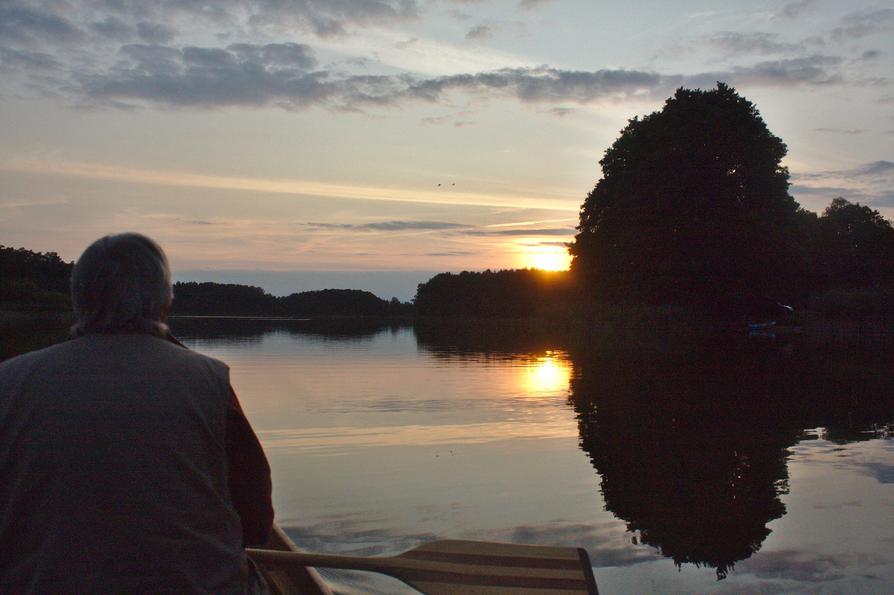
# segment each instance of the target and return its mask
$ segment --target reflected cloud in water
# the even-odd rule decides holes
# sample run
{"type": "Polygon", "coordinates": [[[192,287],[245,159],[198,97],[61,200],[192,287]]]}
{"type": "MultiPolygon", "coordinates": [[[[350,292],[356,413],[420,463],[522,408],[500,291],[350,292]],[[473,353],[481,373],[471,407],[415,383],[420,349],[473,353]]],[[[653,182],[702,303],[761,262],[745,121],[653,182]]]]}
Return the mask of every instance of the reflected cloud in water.
{"type": "Polygon", "coordinates": [[[500,541],[522,544],[541,545],[552,545],[585,548],[590,555],[591,562],[595,568],[630,566],[662,559],[661,555],[651,547],[630,547],[630,535],[625,529],[623,525],[616,522],[584,523],[555,519],[545,523],[520,525],[516,527],[472,534],[473,539],[500,541]]]}
{"type": "Polygon", "coordinates": [[[379,426],[362,428],[351,426],[316,428],[304,430],[268,430],[258,432],[266,450],[287,450],[295,453],[322,454],[347,454],[356,449],[401,446],[415,447],[432,446],[472,445],[515,440],[538,440],[577,436],[564,419],[550,420],[537,419],[529,422],[513,421],[498,423],[379,426]]]}

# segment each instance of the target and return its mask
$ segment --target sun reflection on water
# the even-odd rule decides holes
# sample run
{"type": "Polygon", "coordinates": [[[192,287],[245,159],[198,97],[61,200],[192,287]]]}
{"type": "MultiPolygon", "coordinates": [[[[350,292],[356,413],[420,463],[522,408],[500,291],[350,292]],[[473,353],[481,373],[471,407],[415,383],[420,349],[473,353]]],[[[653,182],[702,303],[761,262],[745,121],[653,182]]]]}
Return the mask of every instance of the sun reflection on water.
{"type": "Polygon", "coordinates": [[[571,374],[571,366],[564,353],[556,351],[546,351],[544,355],[538,357],[523,368],[524,372],[524,378],[523,385],[525,393],[531,396],[553,395],[568,390],[571,374]]]}

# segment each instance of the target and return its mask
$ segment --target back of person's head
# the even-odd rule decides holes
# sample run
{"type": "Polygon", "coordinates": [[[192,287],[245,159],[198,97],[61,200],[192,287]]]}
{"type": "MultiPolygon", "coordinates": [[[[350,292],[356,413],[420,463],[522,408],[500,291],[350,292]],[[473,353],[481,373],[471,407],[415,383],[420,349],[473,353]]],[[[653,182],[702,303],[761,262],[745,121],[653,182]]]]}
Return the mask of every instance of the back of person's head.
{"type": "Polygon", "coordinates": [[[173,296],[169,264],[161,248],[152,239],[136,233],[123,233],[99,238],[87,248],[76,263],[71,280],[71,295],[77,321],[71,330],[75,336],[96,333],[139,332],[165,336],[168,329],[163,322],[173,296]]]}

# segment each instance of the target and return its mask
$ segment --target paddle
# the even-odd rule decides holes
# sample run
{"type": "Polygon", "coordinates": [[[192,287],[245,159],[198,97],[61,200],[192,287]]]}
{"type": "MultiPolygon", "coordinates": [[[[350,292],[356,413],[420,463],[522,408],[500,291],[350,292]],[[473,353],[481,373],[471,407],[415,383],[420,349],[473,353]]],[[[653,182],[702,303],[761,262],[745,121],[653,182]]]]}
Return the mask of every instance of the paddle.
{"type": "Polygon", "coordinates": [[[445,540],[428,543],[393,557],[365,557],[293,552],[246,548],[247,555],[263,566],[307,566],[372,571],[390,575],[429,595],[456,594],[507,594],[511,593],[546,594],[598,593],[587,551],[581,548],[536,546],[454,540],[445,540]]]}

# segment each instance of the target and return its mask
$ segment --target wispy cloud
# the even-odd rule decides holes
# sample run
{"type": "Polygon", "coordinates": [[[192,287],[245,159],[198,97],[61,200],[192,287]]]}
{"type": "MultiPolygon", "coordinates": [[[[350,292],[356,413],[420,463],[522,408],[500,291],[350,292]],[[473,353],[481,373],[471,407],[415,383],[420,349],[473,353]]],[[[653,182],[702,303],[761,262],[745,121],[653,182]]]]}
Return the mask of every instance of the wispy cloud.
{"type": "MultiPolygon", "coordinates": [[[[419,8],[416,0],[253,0],[249,2],[238,0],[216,0],[212,3],[174,0],[155,0],[151,2],[124,0],[113,2],[102,0],[75,0],[68,2],[40,3],[23,0],[7,0],[0,11],[0,22],[6,23],[17,39],[25,39],[31,42],[69,42],[83,36],[83,31],[78,25],[78,21],[88,21],[93,15],[104,13],[116,20],[99,24],[99,30],[111,31],[114,24],[125,24],[146,41],[165,42],[171,38],[178,23],[214,22],[223,30],[248,29],[282,32],[306,31],[321,37],[341,36],[354,27],[399,23],[418,18],[419,8]]],[[[115,26],[115,33],[125,33],[124,27],[115,26]]]]}
{"type": "MultiPolygon", "coordinates": [[[[161,0],[157,2],[74,0],[68,3],[36,3],[14,0],[0,5],[0,68],[28,77],[26,88],[39,94],[63,96],[79,107],[214,109],[233,107],[362,111],[400,108],[417,103],[451,103],[455,94],[487,99],[512,99],[525,104],[546,104],[545,113],[563,116],[572,108],[562,104],[586,105],[635,99],[659,100],[681,85],[710,86],[717,80],[753,86],[788,87],[842,82],[841,57],[803,54],[805,42],[790,42],[773,33],[725,31],[692,42],[731,55],[785,55],[784,59],[734,65],[720,71],[686,74],[631,68],[565,69],[547,65],[529,66],[501,55],[504,68],[468,62],[461,68],[441,69],[442,76],[425,75],[406,60],[422,51],[425,65],[434,62],[430,42],[411,36],[412,43],[393,40],[388,49],[404,57],[403,68],[382,68],[378,74],[344,72],[345,59],[322,68],[314,47],[295,41],[295,31],[313,33],[322,38],[343,34],[350,28],[402,23],[419,17],[420,6],[413,0],[257,0],[247,3],[230,0],[208,3],[161,0]],[[261,32],[265,40],[289,40],[281,43],[223,43],[219,48],[208,44],[209,38],[258,39],[261,32]],[[193,43],[175,44],[188,31],[193,43]],[[54,77],[41,76],[41,70],[55,69],[54,77]]],[[[855,12],[844,17],[835,35],[852,37],[889,27],[894,9],[855,12]]],[[[524,22],[506,20],[483,22],[467,32],[470,40],[480,40],[501,30],[526,34],[524,22]]],[[[807,9],[810,2],[795,2],[783,11],[793,14],[807,9]]],[[[333,43],[320,39],[324,52],[331,50],[333,43]]],[[[470,120],[456,120],[454,126],[468,125],[470,120]]],[[[529,9],[541,2],[522,2],[529,9]]],[[[456,43],[455,50],[470,51],[456,43]]]]}
{"type": "Polygon", "coordinates": [[[383,221],[358,224],[346,224],[318,223],[312,222],[307,224],[307,226],[324,229],[332,229],[362,231],[394,231],[417,230],[442,230],[464,228],[468,225],[449,222],[431,221],[383,221]]]}
{"type": "Polygon", "coordinates": [[[143,41],[147,43],[162,44],[170,42],[177,35],[177,31],[172,27],[162,23],[142,22],[138,22],[136,28],[138,37],[143,41]]]}
{"type": "Polygon", "coordinates": [[[62,65],[48,53],[23,49],[17,49],[0,46],[0,69],[4,70],[23,71],[32,73],[61,68],[62,65]]]}
{"type": "Polygon", "coordinates": [[[868,132],[866,129],[845,129],[833,128],[822,127],[813,129],[816,132],[849,135],[859,135],[868,132]]]}
{"type": "Polygon", "coordinates": [[[461,232],[467,235],[478,236],[569,236],[575,233],[574,228],[524,228],[520,229],[472,229],[461,232]]]}
{"type": "Polygon", "coordinates": [[[235,190],[244,190],[325,198],[339,198],[355,200],[494,207],[526,208],[578,212],[576,201],[545,195],[527,195],[507,190],[505,194],[454,191],[444,192],[430,190],[337,184],[299,179],[270,179],[207,175],[170,171],[159,171],[112,166],[100,163],[70,162],[8,156],[0,161],[0,171],[7,171],[45,175],[54,175],[158,185],[235,190]]]}
{"type": "Polygon", "coordinates": [[[291,110],[316,106],[352,110],[373,107],[395,107],[408,102],[439,102],[452,92],[509,96],[526,103],[565,101],[586,103],[666,90],[683,81],[682,77],[631,70],[570,71],[547,67],[502,69],[497,71],[426,78],[404,75],[346,75],[315,69],[317,61],[312,48],[302,44],[289,43],[264,45],[234,44],[225,48],[183,47],[132,44],[121,47],[119,62],[105,72],[76,74],[83,98],[100,104],[108,100],[183,107],[209,108],[231,106],[280,106],[291,110]]]}
{"type": "Polygon", "coordinates": [[[803,50],[803,44],[790,42],[781,40],[778,34],[762,32],[747,32],[723,31],[699,38],[696,43],[722,52],[726,55],[732,55],[744,53],[771,54],[788,53],[803,50]]]}
{"type": "Polygon", "coordinates": [[[527,10],[539,7],[545,5],[554,1],[555,0],[519,0],[519,8],[527,10]]]}
{"type": "Polygon", "coordinates": [[[842,76],[833,69],[844,61],[842,57],[822,55],[814,55],[806,57],[761,62],[749,67],[734,67],[727,73],[729,79],[738,84],[758,85],[772,87],[776,86],[789,87],[803,85],[825,85],[842,81],[842,76]]]}
{"type": "Polygon", "coordinates": [[[783,550],[774,552],[764,552],[749,560],[744,561],[740,570],[752,572],[757,576],[763,578],[777,578],[781,576],[786,578],[809,583],[815,583],[831,581],[843,577],[844,562],[831,556],[824,556],[792,550],[783,550]]]}
{"type": "Polygon", "coordinates": [[[65,198],[44,198],[42,199],[8,200],[4,200],[0,199],[0,209],[23,209],[44,206],[54,206],[68,204],[69,200],[65,198]]]}
{"type": "Polygon", "coordinates": [[[492,98],[511,98],[525,104],[566,103],[589,104],[635,98],[660,98],[682,84],[709,87],[719,80],[756,86],[783,87],[830,84],[842,80],[835,68],[844,60],[838,57],[821,55],[756,63],[752,66],[688,76],[622,69],[604,69],[593,71],[573,71],[544,66],[527,68],[507,68],[494,71],[423,78],[407,75],[346,75],[315,69],[316,59],[312,49],[302,44],[271,44],[265,47],[239,44],[221,48],[145,46],[132,45],[122,48],[122,61],[104,73],[78,75],[82,99],[101,105],[109,101],[141,104],[197,108],[278,106],[287,109],[304,109],[314,107],[355,111],[373,108],[396,108],[409,103],[446,103],[451,93],[459,93],[492,98]],[[281,52],[267,51],[274,47],[281,48],[281,52]]]}
{"type": "Polygon", "coordinates": [[[890,32],[894,27],[894,8],[879,8],[875,9],[866,9],[850,13],[842,18],[841,24],[830,31],[830,39],[838,42],[859,39],[871,35],[890,32]]]}
{"type": "Polygon", "coordinates": [[[775,16],[793,19],[800,17],[808,13],[818,4],[818,0],[799,0],[785,4],[775,16]]]}
{"type": "Polygon", "coordinates": [[[3,2],[0,6],[0,39],[7,43],[14,42],[30,45],[35,45],[76,42],[84,39],[84,32],[71,21],[63,15],[63,11],[54,12],[23,3],[13,2],[3,2]]]}
{"type": "Polygon", "coordinates": [[[847,169],[806,172],[793,174],[792,194],[796,196],[813,197],[827,201],[839,196],[876,207],[890,208],[894,206],[894,162],[883,160],[878,160],[847,169]]]}
{"type": "Polygon", "coordinates": [[[493,29],[487,25],[478,25],[469,30],[465,36],[466,40],[478,41],[490,38],[493,34],[493,29]]]}

